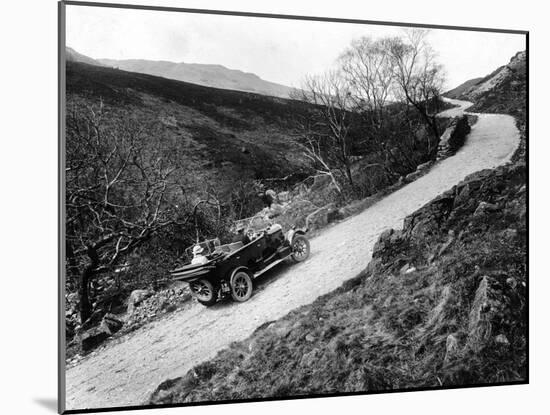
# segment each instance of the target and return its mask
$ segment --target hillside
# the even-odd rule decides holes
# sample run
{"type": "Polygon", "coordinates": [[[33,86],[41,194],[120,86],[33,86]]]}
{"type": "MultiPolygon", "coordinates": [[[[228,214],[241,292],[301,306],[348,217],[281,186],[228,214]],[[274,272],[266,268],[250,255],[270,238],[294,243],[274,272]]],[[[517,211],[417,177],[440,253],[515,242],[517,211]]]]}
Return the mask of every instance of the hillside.
{"type": "Polygon", "coordinates": [[[181,62],[155,61],[140,59],[114,60],[116,59],[99,59],[100,63],[106,66],[112,67],[128,71],[159,76],[210,87],[249,92],[265,95],[285,98],[289,98],[293,89],[283,85],[267,81],[262,79],[255,74],[227,68],[221,65],[189,63],[181,62]]]}
{"type": "Polygon", "coordinates": [[[108,123],[121,119],[133,119],[141,125],[155,127],[155,134],[150,138],[157,141],[162,148],[174,144],[180,162],[186,166],[186,172],[181,172],[191,192],[209,185],[213,187],[223,195],[232,190],[235,184],[255,179],[281,177],[294,173],[295,180],[308,173],[304,161],[289,139],[293,132],[292,121],[294,115],[307,111],[308,105],[302,102],[282,99],[249,93],[210,88],[159,77],[69,61],[67,65],[67,108],[104,105],[108,123]]]}
{"type": "Polygon", "coordinates": [[[475,88],[476,85],[484,78],[479,77],[477,78],[473,78],[446,92],[444,95],[449,98],[456,99],[465,98],[469,91],[475,88]]]}
{"type": "MultiPolygon", "coordinates": [[[[524,383],[527,379],[527,173],[525,161],[525,129],[520,129],[522,146],[517,150],[512,163],[493,169],[474,173],[406,218],[402,230],[386,230],[377,240],[369,266],[355,278],[309,305],[298,308],[278,320],[261,325],[248,339],[234,343],[214,358],[198,365],[181,377],[164,381],[150,397],[149,403],[160,404],[202,401],[298,396],[342,392],[372,392],[395,389],[427,388],[502,383],[524,383]]],[[[525,126],[526,103],[511,94],[510,87],[520,89],[519,96],[526,97],[525,69],[525,54],[517,54],[511,68],[501,68],[482,83],[474,101],[480,112],[492,112],[497,106],[516,116],[518,126],[525,126]]]]}
{"type": "Polygon", "coordinates": [[[373,259],[365,271],[336,290],[272,323],[260,327],[249,339],[234,344],[211,360],[199,365],[181,378],[165,381],[151,396],[150,403],[157,404],[211,400],[224,400],[295,396],[317,394],[483,384],[498,382],[520,382],[526,380],[526,292],[525,253],[526,246],[525,165],[477,173],[406,219],[403,231],[388,231],[381,236],[373,252],[373,259]]]}
{"type": "Polygon", "coordinates": [[[512,57],[509,63],[500,67],[485,77],[472,79],[457,87],[443,94],[450,98],[462,99],[469,100],[475,103],[471,110],[474,111],[500,113],[505,113],[517,116],[525,105],[526,97],[526,79],[527,75],[526,68],[526,51],[521,51],[512,57]]]}

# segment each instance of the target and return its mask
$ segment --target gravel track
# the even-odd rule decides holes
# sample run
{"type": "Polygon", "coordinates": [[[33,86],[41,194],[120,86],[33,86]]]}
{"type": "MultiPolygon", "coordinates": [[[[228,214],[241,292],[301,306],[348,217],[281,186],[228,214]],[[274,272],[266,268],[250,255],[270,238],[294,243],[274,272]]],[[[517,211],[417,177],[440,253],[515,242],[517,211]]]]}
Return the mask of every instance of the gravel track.
{"type": "MultiPolygon", "coordinates": [[[[479,117],[464,145],[457,154],[434,165],[427,174],[384,198],[361,213],[331,227],[311,240],[311,256],[306,262],[287,267],[277,267],[257,280],[258,285],[251,299],[244,303],[223,302],[208,309],[195,303],[190,307],[144,326],[121,340],[110,344],[84,359],[66,372],[66,409],[77,409],[137,405],[144,402],[159,383],[167,379],[180,376],[195,365],[212,357],[232,342],[246,338],[261,324],[280,318],[296,307],[313,302],[318,297],[333,290],[363,270],[370,260],[373,246],[380,233],[388,228],[401,228],[404,218],[463,179],[467,175],[486,168],[493,168],[508,161],[519,143],[519,134],[512,116],[498,114],[475,114],[479,117]]],[[[460,106],[444,112],[441,116],[455,116],[463,112],[471,103],[455,100],[447,100],[460,106]]]]}

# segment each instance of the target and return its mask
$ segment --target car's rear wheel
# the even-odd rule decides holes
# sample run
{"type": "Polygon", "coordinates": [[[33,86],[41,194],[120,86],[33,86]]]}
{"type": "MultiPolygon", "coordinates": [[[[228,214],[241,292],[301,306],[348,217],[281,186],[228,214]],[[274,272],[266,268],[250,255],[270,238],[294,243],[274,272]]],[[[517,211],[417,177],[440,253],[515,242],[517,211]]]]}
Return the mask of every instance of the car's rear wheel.
{"type": "Polygon", "coordinates": [[[310,245],[308,239],[303,235],[295,235],[292,241],[292,251],[291,258],[296,262],[302,262],[306,260],[309,256],[310,252],[310,245]]]}
{"type": "Polygon", "coordinates": [[[211,282],[205,279],[200,279],[190,283],[190,288],[193,296],[202,304],[206,306],[212,306],[216,301],[216,293],[214,288],[211,282]]]}
{"type": "Polygon", "coordinates": [[[253,282],[251,277],[249,273],[243,270],[234,273],[231,279],[231,295],[233,299],[238,302],[245,302],[251,297],[253,289],[253,282]]]}

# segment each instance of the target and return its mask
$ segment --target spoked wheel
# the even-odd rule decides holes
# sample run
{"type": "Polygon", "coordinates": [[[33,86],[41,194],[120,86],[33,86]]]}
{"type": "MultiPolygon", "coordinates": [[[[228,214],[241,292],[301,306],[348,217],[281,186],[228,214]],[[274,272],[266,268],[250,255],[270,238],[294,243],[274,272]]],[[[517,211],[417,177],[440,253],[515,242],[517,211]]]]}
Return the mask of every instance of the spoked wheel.
{"type": "Polygon", "coordinates": [[[232,276],[231,281],[231,294],[234,301],[241,302],[247,301],[251,297],[253,289],[253,282],[251,277],[249,273],[245,271],[238,271],[232,276]]]}
{"type": "Polygon", "coordinates": [[[310,245],[308,240],[305,236],[301,235],[295,235],[292,241],[292,259],[296,262],[300,262],[304,261],[309,257],[310,251],[310,245]]]}
{"type": "Polygon", "coordinates": [[[193,295],[200,303],[206,306],[213,305],[216,301],[216,293],[214,288],[211,282],[207,280],[203,279],[199,279],[190,283],[190,288],[193,295]]]}

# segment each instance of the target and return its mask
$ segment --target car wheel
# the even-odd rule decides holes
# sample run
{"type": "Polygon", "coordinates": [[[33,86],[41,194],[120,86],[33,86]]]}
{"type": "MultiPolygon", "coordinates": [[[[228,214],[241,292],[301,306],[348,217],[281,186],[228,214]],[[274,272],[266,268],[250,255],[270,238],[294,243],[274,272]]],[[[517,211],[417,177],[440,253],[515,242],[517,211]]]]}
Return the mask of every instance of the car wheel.
{"type": "Polygon", "coordinates": [[[192,295],[202,304],[206,306],[212,306],[216,301],[216,293],[214,288],[211,282],[207,280],[203,279],[199,279],[190,283],[190,287],[192,295]]]}
{"type": "Polygon", "coordinates": [[[245,302],[251,297],[253,289],[253,282],[251,277],[249,273],[243,270],[244,271],[239,271],[234,274],[231,279],[231,294],[234,301],[241,302],[245,302]]]}
{"type": "Polygon", "coordinates": [[[292,240],[292,251],[291,258],[296,262],[302,262],[306,260],[309,256],[310,252],[310,245],[308,240],[305,236],[301,235],[296,235],[292,240]]]}

